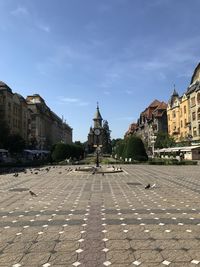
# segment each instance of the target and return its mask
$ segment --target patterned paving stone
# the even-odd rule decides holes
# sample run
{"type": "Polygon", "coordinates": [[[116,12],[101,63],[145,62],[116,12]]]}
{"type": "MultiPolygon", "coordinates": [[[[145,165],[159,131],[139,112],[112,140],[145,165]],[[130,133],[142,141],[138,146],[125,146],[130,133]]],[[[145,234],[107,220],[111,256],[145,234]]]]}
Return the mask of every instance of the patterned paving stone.
{"type": "Polygon", "coordinates": [[[5,175],[0,175],[0,267],[19,265],[32,267],[47,266],[63,267],[68,266],[83,266],[87,267],[106,266],[122,267],[131,266],[168,266],[173,267],[198,266],[200,262],[200,238],[199,234],[200,228],[200,183],[199,166],[187,166],[181,167],[167,166],[123,165],[125,172],[113,175],[107,174],[103,176],[68,171],[68,167],[63,166],[50,169],[48,173],[44,170],[35,170],[31,173],[28,169],[26,174],[20,174],[16,179],[11,174],[5,175]],[[31,198],[27,191],[23,191],[19,188],[30,188],[37,193],[38,198],[31,198]],[[145,190],[144,186],[148,183],[156,183],[156,187],[150,190],[145,190]],[[35,173],[38,172],[37,179],[35,173]]]}

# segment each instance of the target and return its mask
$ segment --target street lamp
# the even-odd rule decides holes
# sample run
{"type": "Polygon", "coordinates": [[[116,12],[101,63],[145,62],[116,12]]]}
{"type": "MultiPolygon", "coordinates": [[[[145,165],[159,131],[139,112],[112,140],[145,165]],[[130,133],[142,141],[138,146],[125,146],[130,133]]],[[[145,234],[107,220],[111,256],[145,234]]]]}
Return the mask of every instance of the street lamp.
{"type": "Polygon", "coordinates": [[[101,133],[101,130],[99,128],[95,128],[94,130],[94,134],[96,137],[96,148],[97,146],[96,151],[96,167],[99,167],[99,137],[101,133]]]}

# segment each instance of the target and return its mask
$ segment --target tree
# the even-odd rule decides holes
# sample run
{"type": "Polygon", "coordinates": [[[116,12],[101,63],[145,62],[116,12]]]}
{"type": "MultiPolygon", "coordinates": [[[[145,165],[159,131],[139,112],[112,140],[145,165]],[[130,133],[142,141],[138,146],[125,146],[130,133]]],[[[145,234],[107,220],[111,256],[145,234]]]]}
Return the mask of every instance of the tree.
{"type": "Polygon", "coordinates": [[[141,138],[134,136],[130,136],[132,137],[128,137],[126,140],[125,146],[123,154],[124,158],[130,158],[134,160],[143,161],[149,160],[145,149],[144,144],[141,139],[141,138]]]}
{"type": "Polygon", "coordinates": [[[66,159],[68,152],[67,154],[67,149],[66,144],[61,143],[57,143],[59,144],[56,144],[53,150],[52,155],[52,159],[55,161],[60,161],[66,159]]]}
{"type": "Polygon", "coordinates": [[[155,148],[161,148],[159,149],[163,148],[172,147],[176,144],[174,138],[169,135],[168,133],[164,132],[158,132],[155,144],[155,148]]]}
{"type": "Polygon", "coordinates": [[[7,122],[1,121],[0,122],[0,148],[4,148],[6,147],[6,143],[9,135],[9,128],[6,123],[7,122]]]}
{"type": "Polygon", "coordinates": [[[55,161],[61,161],[68,158],[68,159],[70,158],[75,159],[73,158],[80,160],[78,159],[83,158],[84,153],[84,149],[81,145],[70,144],[59,143],[53,146],[52,155],[52,159],[55,161]]]}
{"type": "Polygon", "coordinates": [[[111,132],[109,128],[108,122],[106,119],[103,123],[102,139],[102,145],[103,145],[102,149],[103,153],[106,153],[111,154],[112,150],[111,139],[110,134],[111,132]]]}
{"type": "Polygon", "coordinates": [[[125,141],[123,139],[119,140],[116,144],[116,154],[118,158],[123,157],[123,153],[125,146],[125,141]]]}
{"type": "Polygon", "coordinates": [[[18,153],[22,152],[25,148],[25,140],[18,134],[12,134],[8,136],[7,140],[6,145],[8,149],[11,153],[18,153]]]}

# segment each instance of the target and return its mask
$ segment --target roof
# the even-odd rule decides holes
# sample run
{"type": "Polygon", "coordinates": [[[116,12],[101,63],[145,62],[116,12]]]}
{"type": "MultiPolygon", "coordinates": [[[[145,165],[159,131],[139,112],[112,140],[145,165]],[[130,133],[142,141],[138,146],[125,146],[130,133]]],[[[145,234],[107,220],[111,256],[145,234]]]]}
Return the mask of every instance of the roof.
{"type": "Polygon", "coordinates": [[[97,104],[97,108],[94,119],[97,120],[102,120],[102,117],[99,110],[99,106],[97,104]]]}
{"type": "Polygon", "coordinates": [[[26,102],[25,98],[21,95],[17,93],[14,94],[17,95],[20,100],[21,101],[26,103],[26,102]]]}
{"type": "Polygon", "coordinates": [[[12,91],[10,87],[5,83],[2,81],[0,81],[0,90],[6,90],[10,92],[11,94],[12,92],[12,91]]]}
{"type": "Polygon", "coordinates": [[[196,83],[190,85],[187,90],[186,95],[188,95],[195,91],[196,91],[200,90],[200,82],[198,81],[194,82],[196,83]]]}
{"type": "Polygon", "coordinates": [[[191,151],[195,149],[200,149],[200,146],[186,146],[184,147],[178,147],[164,148],[155,150],[155,152],[172,152],[181,151],[179,152],[184,151],[191,151]]]}
{"type": "Polygon", "coordinates": [[[195,69],[192,76],[190,84],[192,84],[194,81],[194,79],[197,73],[200,69],[200,64],[199,62],[195,69]]]}
{"type": "Polygon", "coordinates": [[[155,117],[162,117],[164,112],[165,112],[167,108],[167,104],[166,103],[162,101],[156,109],[152,112],[155,117]]]}
{"type": "Polygon", "coordinates": [[[171,106],[172,105],[174,100],[174,99],[179,98],[179,95],[175,88],[174,88],[173,92],[168,102],[171,106]]]}
{"type": "Polygon", "coordinates": [[[159,100],[155,99],[148,107],[153,107],[151,108],[156,107],[161,103],[159,100]]]}

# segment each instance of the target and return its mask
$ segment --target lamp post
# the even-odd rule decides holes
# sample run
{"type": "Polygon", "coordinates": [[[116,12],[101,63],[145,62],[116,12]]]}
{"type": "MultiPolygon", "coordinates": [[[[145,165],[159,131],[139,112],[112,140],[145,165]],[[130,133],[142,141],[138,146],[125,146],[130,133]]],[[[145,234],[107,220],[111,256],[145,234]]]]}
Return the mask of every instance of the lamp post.
{"type": "Polygon", "coordinates": [[[96,148],[97,146],[96,151],[96,167],[99,167],[99,137],[101,133],[101,130],[99,128],[95,128],[94,131],[94,133],[96,137],[96,148]]]}

